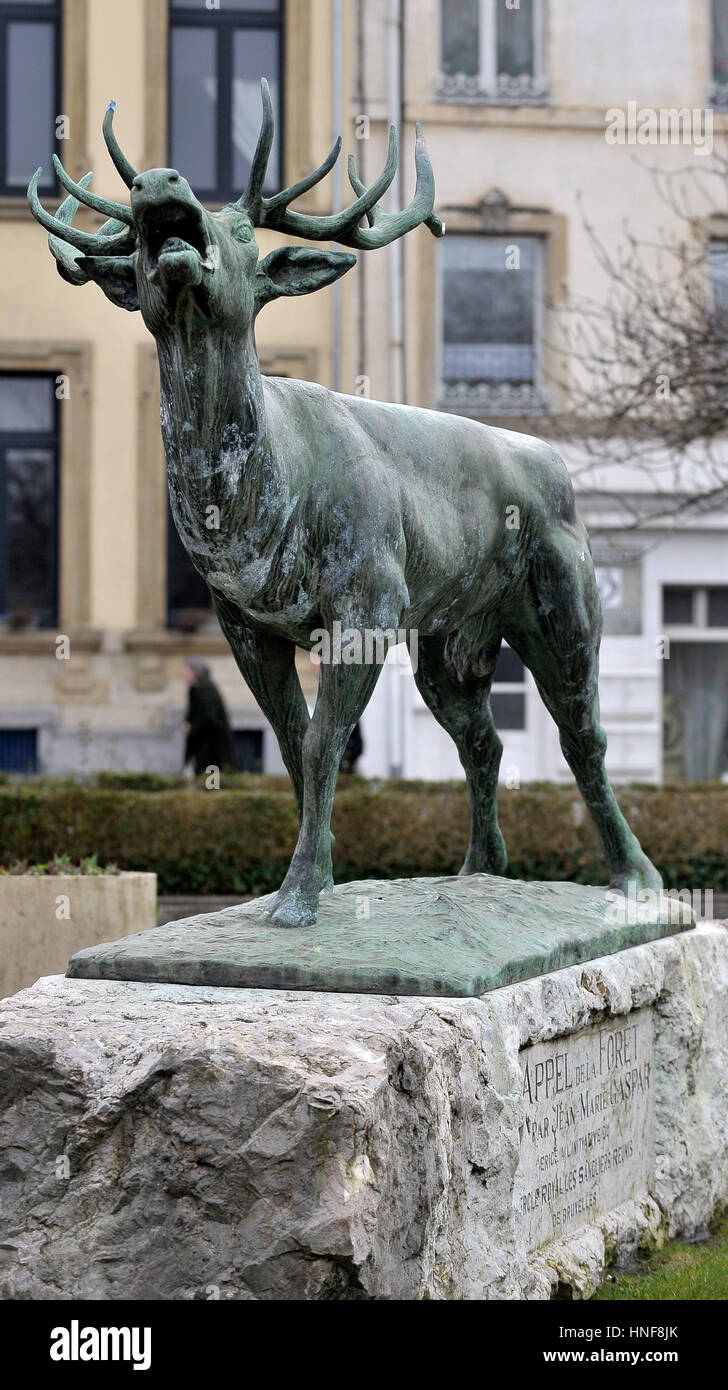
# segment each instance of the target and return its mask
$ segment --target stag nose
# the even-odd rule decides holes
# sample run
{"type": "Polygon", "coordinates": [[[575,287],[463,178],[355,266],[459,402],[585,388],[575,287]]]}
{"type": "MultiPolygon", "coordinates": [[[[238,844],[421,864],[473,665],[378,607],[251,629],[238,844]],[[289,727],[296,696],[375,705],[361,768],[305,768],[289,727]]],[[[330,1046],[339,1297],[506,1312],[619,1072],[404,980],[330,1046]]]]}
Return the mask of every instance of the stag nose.
{"type": "Polygon", "coordinates": [[[131,187],[132,196],[135,201],[157,201],[162,200],[179,190],[179,186],[183,182],[178,171],[174,169],[154,169],[138,174],[134,177],[131,187]]]}

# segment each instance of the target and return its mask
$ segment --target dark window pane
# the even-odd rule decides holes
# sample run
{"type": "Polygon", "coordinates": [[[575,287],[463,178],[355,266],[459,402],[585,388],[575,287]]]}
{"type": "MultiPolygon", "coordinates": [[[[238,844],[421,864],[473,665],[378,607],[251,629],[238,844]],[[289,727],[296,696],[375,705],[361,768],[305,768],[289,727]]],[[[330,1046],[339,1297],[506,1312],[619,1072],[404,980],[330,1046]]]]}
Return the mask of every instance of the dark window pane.
{"type": "Polygon", "coordinates": [[[269,161],[265,188],[268,193],[280,189],[279,154],[279,95],[277,75],[279,71],[279,35],[276,31],[243,29],[235,32],[233,48],[232,134],[233,164],[233,187],[242,190],[246,184],[260,129],[261,117],[260,81],[262,76],[268,76],[275,119],[276,134],[269,161]]]}
{"type": "Polygon", "coordinates": [[[528,382],[534,377],[534,329],[535,283],[537,245],[534,239],[521,238],[518,242],[506,237],[454,236],[443,241],[443,321],[444,325],[443,376],[444,381],[495,381],[528,382]],[[519,268],[509,268],[517,258],[519,268]]]}
{"type": "Polygon", "coordinates": [[[7,447],[5,452],[5,542],[7,561],[5,612],[27,611],[49,621],[54,609],[55,496],[55,450],[7,447]]]}
{"type": "Polygon", "coordinates": [[[508,647],[503,646],[498,657],[494,679],[495,683],[522,683],[525,679],[525,671],[524,664],[515,651],[508,647]]]}
{"type": "Polygon", "coordinates": [[[514,692],[506,692],[492,691],[490,701],[493,718],[497,728],[504,730],[520,730],[525,729],[525,694],[514,692]]]}
{"type": "Polygon", "coordinates": [[[666,587],[663,592],[663,622],[667,624],[689,624],[693,622],[693,589],[685,587],[666,587]]]}
{"type": "Polygon", "coordinates": [[[235,752],[236,765],[239,770],[251,773],[261,773],[263,769],[263,734],[261,730],[235,730],[233,735],[235,752]]]}
{"type": "Polygon", "coordinates": [[[479,71],[479,43],[480,33],[479,16],[480,0],[441,0],[442,10],[442,71],[448,75],[464,74],[470,76],[476,76],[479,71]]]}
{"type": "Polygon", "coordinates": [[[52,379],[48,377],[0,375],[0,434],[20,431],[24,433],[52,432],[54,428],[54,391],[52,379]]]}
{"type": "Polygon", "coordinates": [[[728,588],[710,588],[708,592],[708,627],[715,627],[728,628],[728,588]]]}
{"type": "Polygon", "coordinates": [[[171,31],[171,84],[170,161],[195,188],[214,189],[217,183],[217,134],[216,129],[218,93],[215,32],[212,28],[194,26],[190,28],[174,26],[171,31]]]}
{"type": "Polygon", "coordinates": [[[25,774],[37,772],[37,730],[32,728],[24,729],[0,729],[0,770],[25,774]]]}
{"type": "Polygon", "coordinates": [[[502,1],[496,5],[497,19],[497,73],[515,76],[525,74],[534,75],[534,27],[533,0],[521,0],[518,9],[507,8],[502,1]]]}
{"type": "Polygon", "coordinates": [[[179,537],[169,507],[168,509],[168,544],[167,548],[168,568],[167,586],[168,608],[168,619],[171,626],[187,627],[192,631],[201,615],[210,611],[212,607],[211,595],[207,585],[193,565],[179,537]]]}
{"type": "Polygon", "coordinates": [[[728,5],[727,0],[713,0],[712,9],[712,61],[713,81],[720,83],[728,83],[728,5]]]}
{"type": "Polygon", "coordinates": [[[41,164],[44,171],[42,186],[51,188],[55,182],[51,158],[55,141],[54,121],[57,114],[54,74],[55,56],[55,26],[51,24],[10,22],[6,30],[7,51],[6,116],[6,185],[25,187],[36,168],[41,164]]]}

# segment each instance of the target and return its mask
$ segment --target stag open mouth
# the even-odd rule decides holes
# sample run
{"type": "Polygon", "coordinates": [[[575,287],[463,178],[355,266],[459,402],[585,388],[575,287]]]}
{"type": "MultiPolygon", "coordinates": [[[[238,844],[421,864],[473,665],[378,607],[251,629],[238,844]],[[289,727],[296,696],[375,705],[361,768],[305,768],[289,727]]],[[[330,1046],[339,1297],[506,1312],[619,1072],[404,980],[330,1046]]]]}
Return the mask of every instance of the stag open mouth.
{"type": "Polygon", "coordinates": [[[154,279],[159,271],[191,274],[198,279],[201,269],[212,269],[202,212],[193,207],[185,207],[176,202],[153,204],[137,211],[137,218],[148,277],[154,279]]]}

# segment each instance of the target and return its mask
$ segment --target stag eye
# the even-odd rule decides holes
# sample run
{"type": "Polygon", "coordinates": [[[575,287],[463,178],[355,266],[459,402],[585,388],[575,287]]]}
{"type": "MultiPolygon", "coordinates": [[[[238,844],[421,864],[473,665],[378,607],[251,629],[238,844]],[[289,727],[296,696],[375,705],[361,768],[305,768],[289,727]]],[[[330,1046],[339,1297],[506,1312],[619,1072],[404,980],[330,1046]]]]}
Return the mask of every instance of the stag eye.
{"type": "Polygon", "coordinates": [[[253,238],[253,229],[252,224],[248,221],[239,221],[234,223],[231,229],[231,233],[234,239],[244,242],[250,242],[253,238]]]}

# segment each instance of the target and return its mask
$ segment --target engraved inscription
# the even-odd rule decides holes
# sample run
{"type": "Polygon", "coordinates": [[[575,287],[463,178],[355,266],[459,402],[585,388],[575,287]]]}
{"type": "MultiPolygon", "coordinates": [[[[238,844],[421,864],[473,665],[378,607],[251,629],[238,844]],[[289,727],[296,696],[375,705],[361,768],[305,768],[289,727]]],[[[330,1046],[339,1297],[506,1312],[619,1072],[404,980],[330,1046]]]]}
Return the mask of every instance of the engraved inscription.
{"type": "Polygon", "coordinates": [[[524,1223],[527,1248],[531,1250],[565,1234],[617,1206],[646,1193],[652,1150],[653,1122],[652,1093],[652,1012],[648,1007],[574,1035],[522,1049],[520,1055],[525,1121],[515,1188],[515,1201],[524,1223]]]}

